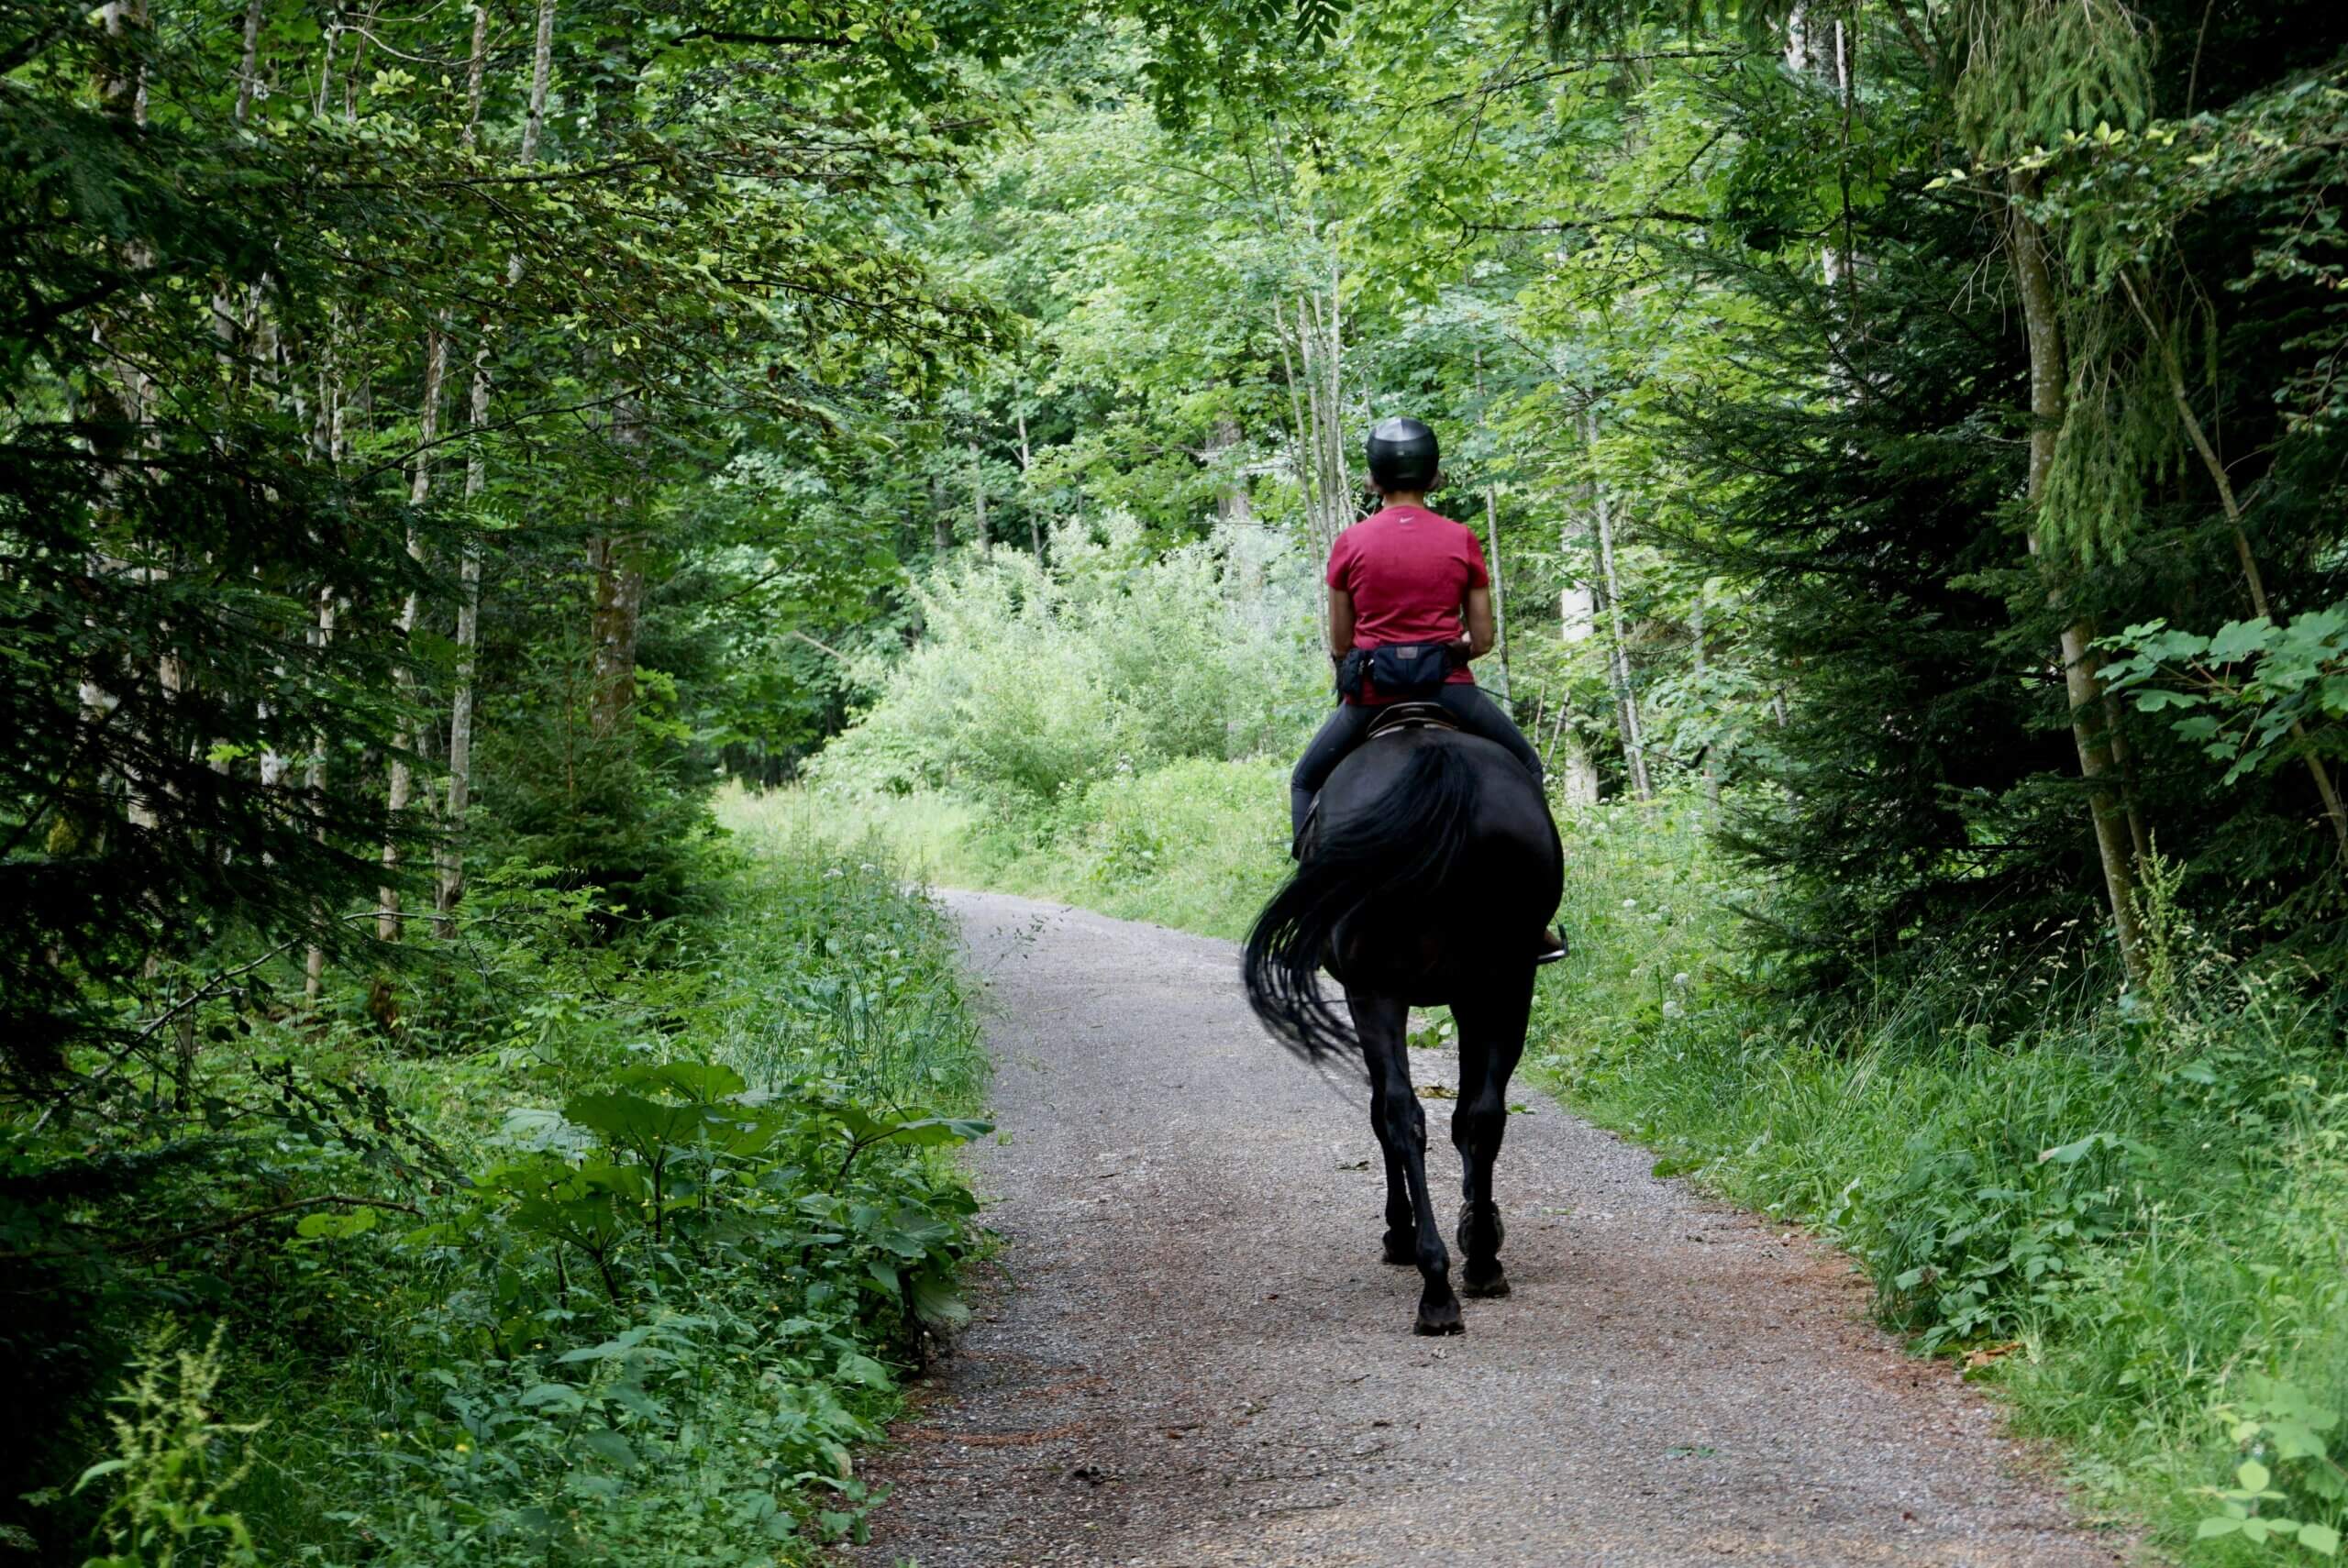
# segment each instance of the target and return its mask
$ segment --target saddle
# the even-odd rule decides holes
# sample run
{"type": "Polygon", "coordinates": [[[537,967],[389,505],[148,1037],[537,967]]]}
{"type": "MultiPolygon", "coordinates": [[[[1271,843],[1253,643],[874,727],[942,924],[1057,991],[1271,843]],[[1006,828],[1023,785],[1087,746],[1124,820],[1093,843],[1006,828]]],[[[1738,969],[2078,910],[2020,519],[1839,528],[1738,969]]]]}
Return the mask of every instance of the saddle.
{"type": "Polygon", "coordinates": [[[1382,705],[1365,732],[1365,740],[1372,740],[1389,734],[1412,730],[1430,729],[1457,732],[1460,726],[1448,711],[1437,702],[1407,701],[1382,705]]]}

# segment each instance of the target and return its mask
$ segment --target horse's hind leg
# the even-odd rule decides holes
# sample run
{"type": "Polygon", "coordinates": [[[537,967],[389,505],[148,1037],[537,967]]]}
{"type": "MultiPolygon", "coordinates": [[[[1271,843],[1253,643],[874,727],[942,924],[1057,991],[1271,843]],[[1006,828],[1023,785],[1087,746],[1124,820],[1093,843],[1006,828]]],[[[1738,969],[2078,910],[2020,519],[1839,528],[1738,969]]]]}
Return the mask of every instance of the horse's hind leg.
{"type": "Polygon", "coordinates": [[[1346,1000],[1365,1051],[1381,1144],[1386,1154],[1390,1181],[1388,1242],[1390,1248],[1398,1239],[1397,1218],[1408,1215],[1415,1258],[1424,1284],[1413,1327],[1421,1334],[1445,1334],[1461,1331],[1459,1303],[1449,1284],[1449,1260],[1433,1209],[1425,1172],[1423,1115],[1410,1082],[1405,1039],[1406,1004],[1395,999],[1349,993],[1346,1000]],[[1403,1193],[1394,1190],[1398,1176],[1403,1193]]]}
{"type": "Polygon", "coordinates": [[[1479,996],[1454,999],[1453,1011],[1459,1032],[1460,1085],[1452,1123],[1453,1140],[1462,1157],[1464,1200],[1456,1238],[1464,1261],[1462,1286],[1468,1296],[1496,1297],[1507,1294],[1510,1287],[1498,1256],[1505,1231],[1492,1191],[1493,1168],[1505,1133],[1508,1084],[1523,1053],[1535,971],[1528,963],[1519,978],[1512,972],[1479,996]]]}
{"type": "Polygon", "coordinates": [[[1405,1147],[1416,1150],[1423,1162],[1426,1143],[1425,1118],[1414,1094],[1406,1096],[1403,1115],[1399,1119],[1405,1128],[1401,1142],[1390,1133],[1388,1111],[1390,1093],[1384,1073],[1371,1072],[1371,1119],[1383,1158],[1386,1179],[1385,1230],[1382,1239],[1382,1260],[1390,1264],[1413,1267],[1418,1262],[1418,1226],[1402,1152],[1405,1147]]]}

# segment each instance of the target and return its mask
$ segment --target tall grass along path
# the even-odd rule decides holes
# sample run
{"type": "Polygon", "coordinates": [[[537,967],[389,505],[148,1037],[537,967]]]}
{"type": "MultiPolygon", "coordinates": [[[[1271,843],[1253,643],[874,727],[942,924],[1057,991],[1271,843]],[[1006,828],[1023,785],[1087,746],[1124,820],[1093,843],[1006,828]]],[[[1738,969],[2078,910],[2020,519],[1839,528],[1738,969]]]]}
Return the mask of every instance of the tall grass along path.
{"type": "MultiPolygon", "coordinates": [[[[1404,1308],[1418,1281],[1378,1258],[1382,1173],[1357,1066],[1324,1077],[1273,1045],[1246,1009],[1234,945],[997,894],[947,895],[991,995],[1000,1142],[975,1160],[1004,1245],[975,1320],[871,1473],[894,1491],[859,1562],[873,1565],[1417,1565],[1656,1568],[1708,1562],[2073,1568],[2123,1561],[2131,1543],[2075,1526],[2059,1494],[1945,1364],[1913,1361],[1866,1322],[1866,1294],[1844,1262],[1822,1247],[1649,1175],[1650,1157],[1541,1103],[1512,1119],[1505,1153],[1513,1296],[1479,1305],[1465,1339],[1413,1338],[1404,1308]]],[[[1448,1055],[1413,1053],[1423,1094],[1454,1076],[1448,1055]]],[[[1455,1154],[1436,1139],[1430,1175],[1456,1181],[1455,1154]]]]}

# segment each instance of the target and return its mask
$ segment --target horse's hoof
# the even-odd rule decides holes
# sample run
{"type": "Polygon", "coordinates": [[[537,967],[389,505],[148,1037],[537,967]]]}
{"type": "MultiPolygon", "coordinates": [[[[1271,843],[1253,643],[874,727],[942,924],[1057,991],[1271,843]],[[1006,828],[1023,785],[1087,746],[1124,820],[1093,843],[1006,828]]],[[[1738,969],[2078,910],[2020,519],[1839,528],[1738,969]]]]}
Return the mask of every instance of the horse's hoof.
{"type": "Polygon", "coordinates": [[[1471,1271],[1463,1275],[1462,1293],[1470,1297],[1495,1298],[1507,1297],[1512,1291],[1504,1271],[1496,1264],[1489,1276],[1480,1278],[1471,1271]]]}
{"type": "Polygon", "coordinates": [[[1459,1304],[1454,1300],[1432,1308],[1422,1302],[1413,1323],[1413,1334],[1424,1336],[1442,1336],[1458,1334],[1465,1331],[1459,1304]]]}
{"type": "Polygon", "coordinates": [[[1382,1261],[1388,1264],[1399,1266],[1415,1266],[1418,1263],[1416,1233],[1401,1233],[1389,1231],[1383,1240],[1382,1261]]]}

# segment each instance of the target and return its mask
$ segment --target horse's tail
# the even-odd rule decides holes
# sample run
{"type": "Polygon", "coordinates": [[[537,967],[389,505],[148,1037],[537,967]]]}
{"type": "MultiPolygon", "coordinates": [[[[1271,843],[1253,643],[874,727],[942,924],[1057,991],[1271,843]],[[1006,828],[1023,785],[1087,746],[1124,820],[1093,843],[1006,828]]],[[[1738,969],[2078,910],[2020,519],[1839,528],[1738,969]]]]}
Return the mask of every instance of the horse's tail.
{"type": "Polygon", "coordinates": [[[1316,845],[1257,917],[1245,945],[1244,974],[1249,1003],[1277,1039],[1310,1059],[1357,1047],[1354,1030],[1323,995],[1315,977],[1356,918],[1401,920],[1425,916],[1445,875],[1468,844],[1480,791],[1475,765],[1459,745],[1438,743],[1419,746],[1386,792],[1335,823],[1323,823],[1316,845]]]}

